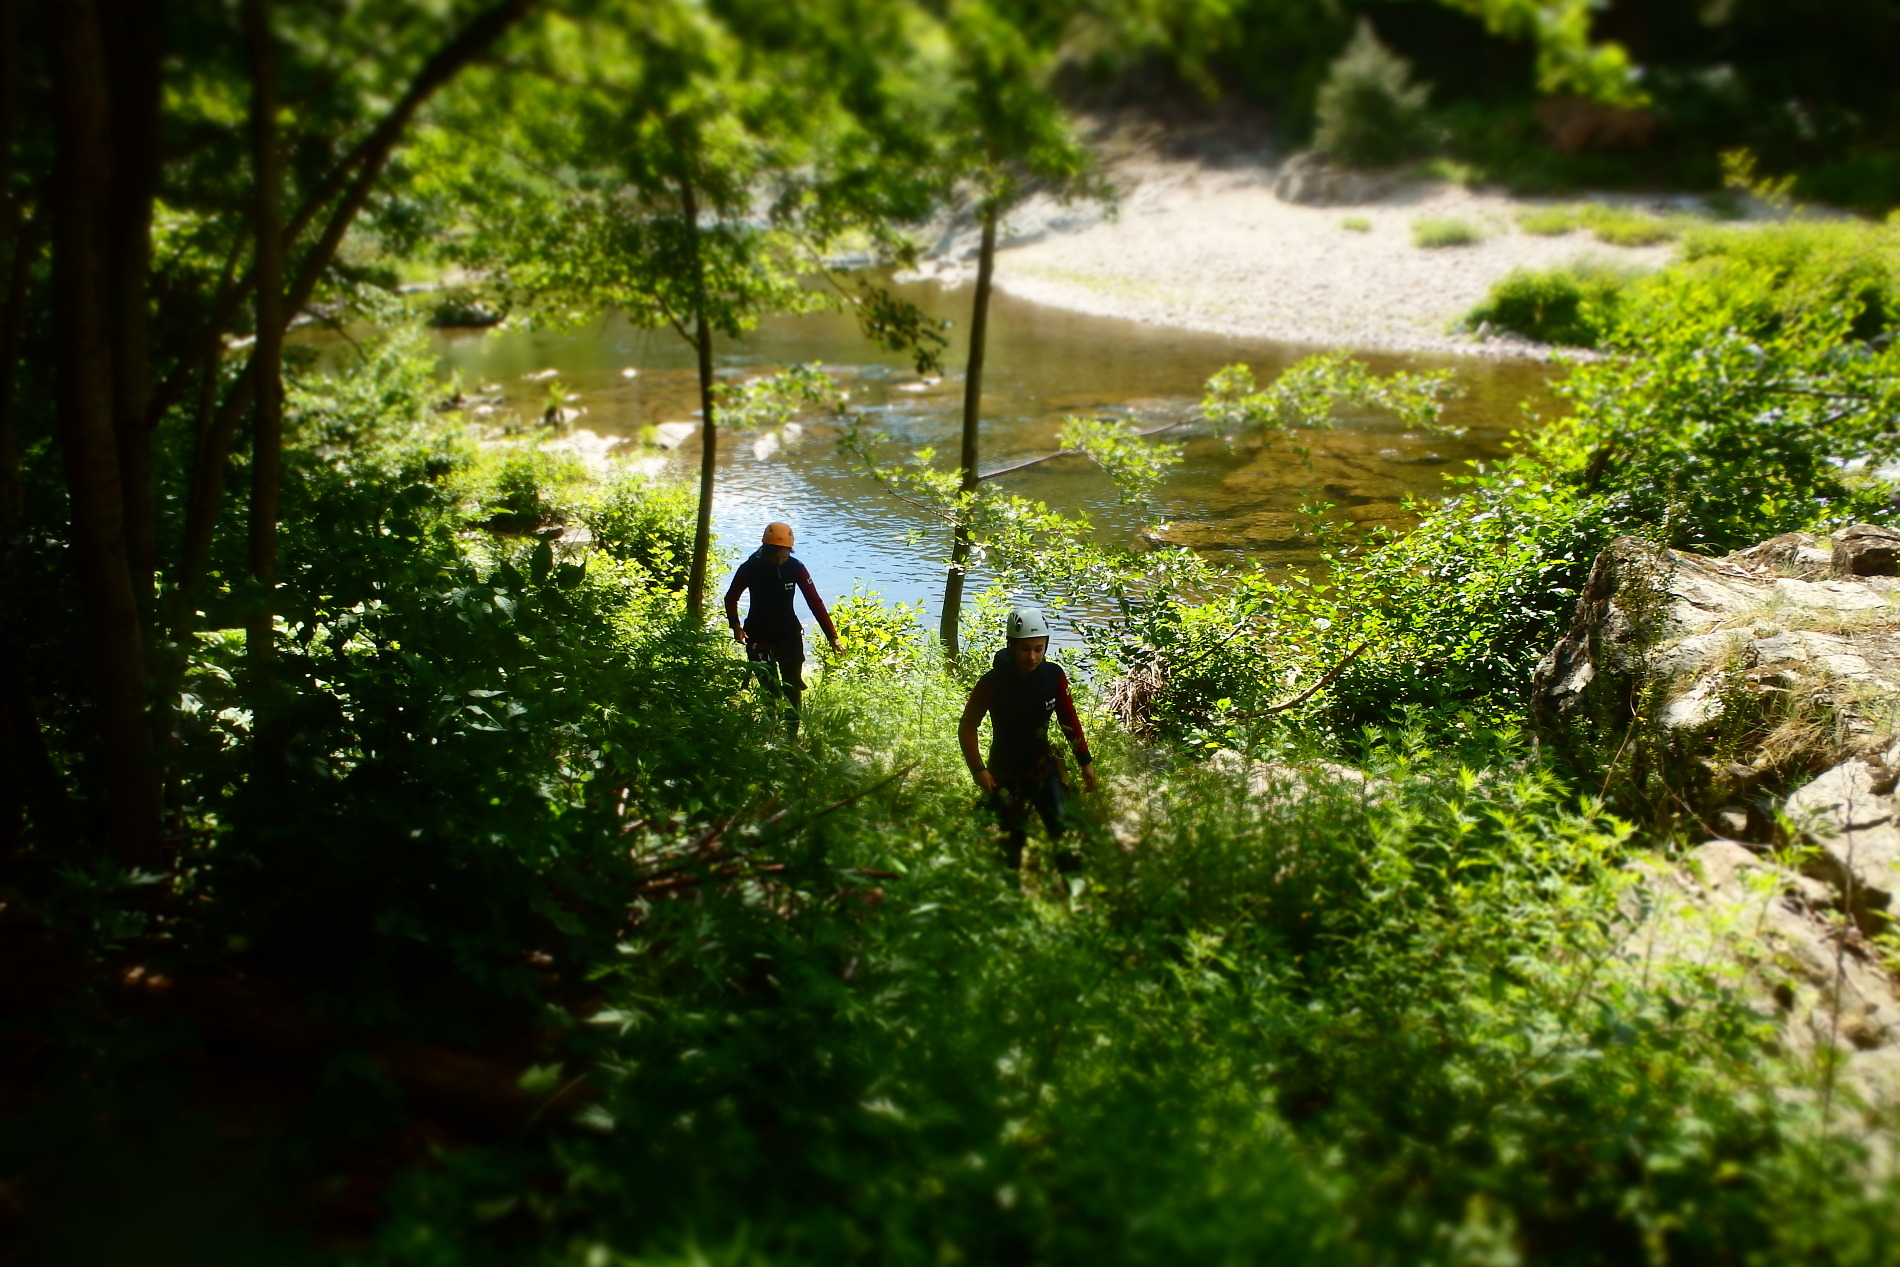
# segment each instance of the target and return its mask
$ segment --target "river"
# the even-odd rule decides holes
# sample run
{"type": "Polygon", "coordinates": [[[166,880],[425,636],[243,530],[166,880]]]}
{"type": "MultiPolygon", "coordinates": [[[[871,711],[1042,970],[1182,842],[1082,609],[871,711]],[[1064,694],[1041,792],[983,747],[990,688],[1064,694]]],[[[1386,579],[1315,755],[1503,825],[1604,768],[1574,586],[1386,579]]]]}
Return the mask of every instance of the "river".
{"type": "MultiPolygon", "coordinates": [[[[1525,406],[1549,410],[1552,367],[1536,362],[1366,354],[1377,370],[1450,368],[1463,392],[1445,418],[1465,433],[1456,440],[1409,432],[1388,416],[1354,416],[1309,437],[1311,468],[1286,451],[1189,431],[1185,459],[1159,491],[1166,539],[1234,560],[1254,558],[1274,567],[1310,567],[1317,552],[1296,530],[1302,502],[1332,503],[1332,517],[1362,526],[1407,526],[1404,498],[1439,496],[1447,476],[1500,453],[1510,431],[1526,424],[1525,406]]],[[[995,294],[983,404],[983,468],[1048,452],[1066,415],[1108,413],[1150,426],[1193,410],[1206,379],[1225,364],[1247,362],[1263,383],[1313,348],[1219,336],[1042,307],[995,294]]],[[[828,597],[860,587],[935,609],[947,543],[942,527],[885,491],[837,447],[835,426],[807,424],[797,438],[724,433],[713,519],[721,546],[735,555],[751,549],[764,522],[781,518],[797,526],[799,551],[828,597]]],[[[468,391],[494,387],[508,399],[487,421],[537,418],[549,399],[548,369],[580,416],[568,426],[628,440],[618,453],[638,453],[650,468],[684,479],[697,475],[697,439],[670,451],[639,447],[644,428],[698,417],[692,351],[673,331],[636,329],[614,316],[565,330],[440,331],[434,336],[443,371],[468,391]]],[[[769,319],[741,340],[720,340],[715,361],[720,376],[747,377],[792,363],[821,363],[849,389],[852,403],[891,437],[890,457],[931,445],[945,462],[957,453],[969,292],[927,282],[898,287],[900,293],[954,323],[942,381],[920,380],[906,359],[876,350],[843,312],[769,319]]],[[[1064,458],[1002,478],[1009,489],[1065,510],[1086,512],[1108,539],[1129,540],[1140,526],[1115,501],[1110,481],[1085,460],[1064,458]]]]}

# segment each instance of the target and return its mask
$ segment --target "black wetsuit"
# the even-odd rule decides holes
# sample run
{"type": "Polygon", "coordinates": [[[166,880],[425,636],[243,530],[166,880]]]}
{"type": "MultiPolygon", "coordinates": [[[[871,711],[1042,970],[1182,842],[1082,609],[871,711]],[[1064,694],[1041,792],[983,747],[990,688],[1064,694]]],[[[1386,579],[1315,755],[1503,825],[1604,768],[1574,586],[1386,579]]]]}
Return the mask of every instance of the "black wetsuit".
{"type": "MultiPolygon", "coordinates": [[[[993,803],[1005,833],[1005,855],[1011,867],[1020,866],[1031,808],[1040,816],[1053,842],[1060,839],[1067,828],[1060,763],[1047,734],[1050,720],[1057,721],[1068,738],[1082,767],[1093,761],[1070,693],[1064,669],[1046,660],[1029,674],[1019,673],[1008,648],[996,652],[991,668],[972,691],[962,717],[962,726],[974,731],[986,712],[991,718],[992,738],[987,767],[997,785],[993,803]]],[[[1058,856],[1058,865],[1068,870],[1075,860],[1068,854],[1058,856]]]]}
{"type": "Polygon", "coordinates": [[[741,628],[738,613],[739,597],[750,590],[751,598],[743,625],[749,659],[774,675],[794,716],[797,712],[803,688],[802,670],[805,657],[802,630],[793,608],[794,591],[803,592],[808,607],[830,641],[838,637],[829,614],[804,564],[789,555],[783,564],[774,564],[766,558],[766,547],[761,546],[738,567],[723,600],[730,625],[735,631],[741,628]]]}

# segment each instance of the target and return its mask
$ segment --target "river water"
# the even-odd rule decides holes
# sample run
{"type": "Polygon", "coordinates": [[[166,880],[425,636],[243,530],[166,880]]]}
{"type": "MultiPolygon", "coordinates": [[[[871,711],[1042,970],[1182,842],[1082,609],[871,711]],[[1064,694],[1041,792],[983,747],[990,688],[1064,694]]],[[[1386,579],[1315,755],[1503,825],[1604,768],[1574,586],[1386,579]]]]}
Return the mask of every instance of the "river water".
{"type": "MultiPolygon", "coordinates": [[[[1376,370],[1450,368],[1462,390],[1445,421],[1466,431],[1456,440],[1409,432],[1391,418],[1365,414],[1302,437],[1311,450],[1310,468],[1281,446],[1266,449],[1249,437],[1232,446],[1201,428],[1183,428],[1187,456],[1158,492],[1168,540],[1236,561],[1251,558],[1276,568],[1314,565],[1317,551],[1298,531],[1302,503],[1329,502],[1333,518],[1361,526],[1407,526],[1404,498],[1440,496],[1447,476],[1500,453],[1509,431],[1526,425],[1526,409],[1549,411],[1551,367],[1535,362],[1367,354],[1376,370]]],[[[995,293],[983,406],[983,470],[1051,451],[1062,420],[1072,414],[1121,416],[1142,427],[1173,420],[1194,409],[1207,377],[1231,362],[1249,363],[1263,384],[1297,358],[1323,349],[1213,335],[1041,307],[995,293]]],[[[796,525],[799,553],[828,597],[863,587],[890,599],[924,603],[933,624],[948,536],[939,524],[885,491],[836,445],[837,426],[807,422],[798,435],[722,433],[714,523],[721,545],[736,556],[752,548],[765,521],[786,520],[796,525]]],[[[617,452],[673,477],[694,478],[700,461],[696,436],[669,451],[640,442],[655,424],[697,419],[692,349],[670,330],[641,330],[608,316],[571,330],[443,331],[435,335],[443,371],[468,391],[494,387],[507,398],[486,421],[515,417],[530,427],[549,401],[549,369],[578,416],[567,429],[626,439],[617,452]]],[[[771,319],[741,340],[720,340],[715,363],[721,376],[741,379],[794,363],[820,363],[848,388],[852,403],[890,437],[890,459],[929,445],[948,463],[957,452],[970,291],[924,282],[895,289],[953,324],[942,381],[920,380],[906,359],[876,350],[842,312],[771,319]]],[[[1001,478],[1007,488],[1069,512],[1086,512],[1107,540],[1132,540],[1141,526],[1116,503],[1110,481],[1083,458],[1062,458],[1001,478]]]]}

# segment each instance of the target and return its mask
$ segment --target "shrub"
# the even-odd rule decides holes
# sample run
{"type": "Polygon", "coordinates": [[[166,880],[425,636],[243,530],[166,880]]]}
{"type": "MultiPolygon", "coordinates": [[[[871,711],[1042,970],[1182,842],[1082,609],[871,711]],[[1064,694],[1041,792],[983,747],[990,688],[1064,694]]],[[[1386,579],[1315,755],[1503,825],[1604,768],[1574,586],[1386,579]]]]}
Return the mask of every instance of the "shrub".
{"type": "Polygon", "coordinates": [[[502,533],[529,532],[565,522],[566,514],[562,493],[584,475],[584,470],[572,456],[552,454],[531,447],[505,452],[478,496],[485,526],[502,533]]]}
{"type": "Polygon", "coordinates": [[[1645,246],[1675,239],[1681,232],[1681,222],[1640,212],[1594,204],[1535,208],[1519,212],[1516,218],[1519,228],[1526,233],[1542,236],[1557,236],[1587,227],[1597,239],[1611,245],[1626,246],[1645,246]]]}
{"type": "Polygon", "coordinates": [[[1412,222],[1411,228],[1414,245],[1421,248],[1432,249],[1475,244],[1483,239],[1484,233],[1470,222],[1459,218],[1423,217],[1412,222]]]}
{"type": "Polygon", "coordinates": [[[1363,233],[1370,232],[1373,226],[1370,220],[1363,216],[1347,216],[1342,219],[1341,227],[1350,231],[1363,233]]]}
{"type": "Polygon", "coordinates": [[[619,560],[635,563],[647,571],[662,588],[676,590],[685,587],[688,577],[695,526],[695,501],[689,488],[682,484],[657,482],[628,472],[610,482],[582,517],[598,548],[619,560]]]}
{"type": "Polygon", "coordinates": [[[1771,290],[1757,292],[1773,311],[1755,314],[1757,319],[1780,319],[1803,311],[1831,306],[1850,307],[1856,312],[1851,331],[1864,340],[1900,326],[1900,226],[1850,221],[1796,222],[1764,226],[1709,226],[1687,234],[1682,248],[1685,261],[1715,273],[1742,266],[1759,271],[1772,282],[1771,290]]]}
{"type": "Polygon", "coordinates": [[[1676,239],[1680,233],[1679,227],[1668,220],[1643,213],[1600,207],[1587,208],[1585,222],[1598,240],[1610,245],[1633,247],[1652,245],[1676,239]]]}
{"type": "Polygon", "coordinates": [[[1868,213],[1878,213],[1900,206],[1900,157],[1891,152],[1875,151],[1866,153],[1823,165],[1802,176],[1796,185],[1800,194],[1826,203],[1868,213]]]}
{"type": "Polygon", "coordinates": [[[1381,165],[1399,162],[1430,147],[1432,140],[1426,112],[1430,86],[1412,83],[1409,64],[1379,41],[1369,22],[1362,20],[1343,54],[1333,64],[1317,99],[1316,147],[1346,164],[1381,165]]]}
{"type": "Polygon", "coordinates": [[[1631,275],[1580,261],[1570,266],[1546,271],[1517,269],[1494,285],[1486,301],[1467,315],[1461,325],[1470,330],[1485,325],[1545,343],[1581,347],[1597,347],[1614,321],[1632,280],[1631,275]]]}
{"type": "Polygon", "coordinates": [[[1572,206],[1556,206],[1520,210],[1515,218],[1519,228],[1526,233],[1539,236],[1560,236],[1574,231],[1582,222],[1579,210],[1572,206]]]}

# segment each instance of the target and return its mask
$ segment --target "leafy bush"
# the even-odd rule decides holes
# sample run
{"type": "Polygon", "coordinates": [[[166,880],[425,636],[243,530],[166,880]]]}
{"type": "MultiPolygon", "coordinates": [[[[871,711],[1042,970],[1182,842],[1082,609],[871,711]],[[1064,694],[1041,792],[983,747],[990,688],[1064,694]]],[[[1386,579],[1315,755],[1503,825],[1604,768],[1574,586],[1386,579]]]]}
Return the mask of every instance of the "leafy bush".
{"type": "Polygon", "coordinates": [[[1341,219],[1341,227],[1350,231],[1363,233],[1370,232],[1373,226],[1370,220],[1363,216],[1348,216],[1341,219]]]}
{"type": "Polygon", "coordinates": [[[1598,240],[1610,245],[1637,247],[1675,240],[1683,231],[1684,217],[1665,218],[1646,213],[1594,204],[1532,208],[1521,211],[1516,216],[1518,227],[1526,233],[1542,236],[1558,236],[1587,227],[1598,240]]]}
{"type": "Polygon", "coordinates": [[[1683,265],[1644,280],[1602,340],[1612,355],[1575,367],[1560,391],[1573,410],[1530,434],[1508,460],[1469,479],[1404,538],[1340,565],[1329,589],[1284,591],[1278,620],[1329,623],[1312,656],[1326,664],[1361,639],[1382,650],[1355,661],[1332,690],[1336,724],[1350,729],[1407,701],[1452,709],[1484,705],[1510,716],[1522,709],[1533,663],[1562,629],[1594,557],[1617,535],[1639,535],[1678,548],[1719,555],[1793,529],[1823,531],[1856,521],[1883,522],[1891,517],[1892,484],[1864,473],[1900,458],[1900,441],[1887,422],[1900,407],[1900,349],[1868,347],[1855,338],[1861,314],[1814,291],[1791,291],[1778,270],[1731,259],[1716,268],[1683,265]]]}
{"type": "Polygon", "coordinates": [[[1554,206],[1522,209],[1515,215],[1517,225],[1523,232],[1540,236],[1560,236],[1573,231],[1582,223],[1581,218],[1576,208],[1567,206],[1554,206]]]}
{"type": "Polygon", "coordinates": [[[1317,98],[1315,146],[1349,165],[1383,165],[1397,163],[1430,147],[1433,138],[1426,110],[1431,88],[1412,82],[1409,64],[1380,42],[1370,23],[1362,19],[1345,50],[1332,66],[1317,98]]]}
{"type": "Polygon", "coordinates": [[[611,480],[581,515],[598,548],[619,560],[639,565],[666,589],[680,590],[687,584],[695,525],[695,500],[684,485],[654,481],[638,474],[624,473],[611,480]]]}
{"type": "Polygon", "coordinates": [[[1679,227],[1665,219],[1640,213],[1593,207],[1585,220],[1596,239],[1610,245],[1633,247],[1653,245],[1674,240],[1681,235],[1679,227]]]}
{"type": "Polygon", "coordinates": [[[1850,333],[1863,340],[1900,327],[1900,223],[1872,224],[1855,221],[1798,221],[1764,226],[1710,226],[1688,234],[1682,248],[1683,259],[1715,276],[1737,266],[1768,279],[1773,284],[1765,293],[1758,287],[1748,288],[1762,307],[1748,315],[1752,322],[1782,321],[1822,308],[1839,307],[1854,312],[1850,333]]]}
{"type": "Polygon", "coordinates": [[[1796,188],[1800,195],[1826,204],[1870,214],[1884,214],[1900,205],[1900,158],[1890,150],[1872,150],[1817,165],[1800,176],[1796,188]]]}
{"type": "Polygon", "coordinates": [[[1630,274],[1582,261],[1563,268],[1541,271],[1515,269],[1493,286],[1486,300],[1461,321],[1466,330],[1486,326],[1545,343],[1581,347],[1597,347],[1615,323],[1626,292],[1634,280],[1630,274]]]}
{"type": "Polygon", "coordinates": [[[1463,219],[1440,217],[1420,217],[1411,223],[1412,240],[1416,247],[1431,249],[1469,245],[1482,241],[1484,236],[1480,228],[1463,219]]]}

